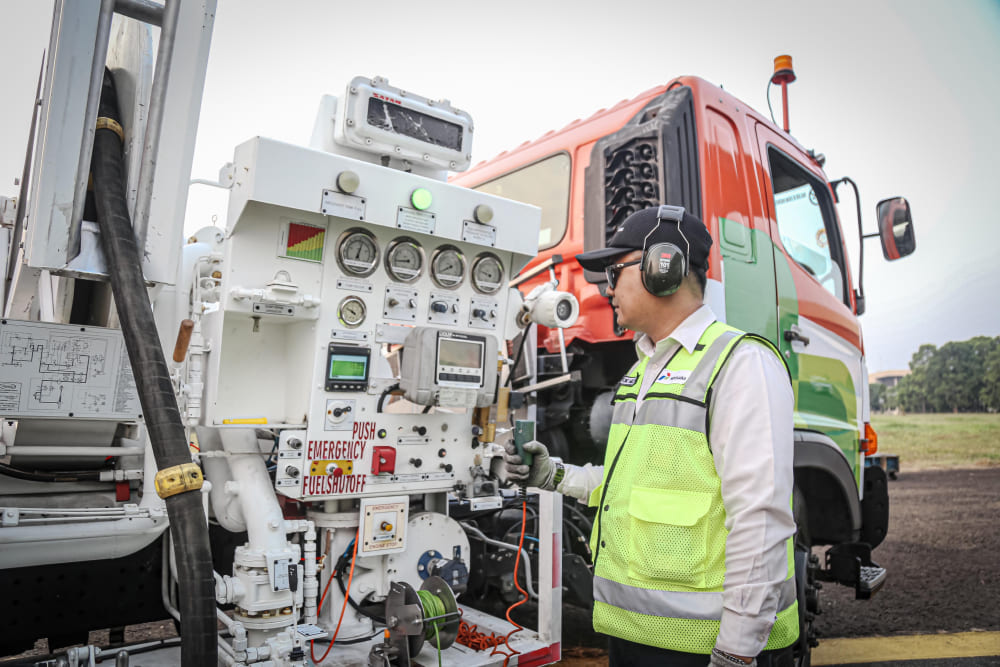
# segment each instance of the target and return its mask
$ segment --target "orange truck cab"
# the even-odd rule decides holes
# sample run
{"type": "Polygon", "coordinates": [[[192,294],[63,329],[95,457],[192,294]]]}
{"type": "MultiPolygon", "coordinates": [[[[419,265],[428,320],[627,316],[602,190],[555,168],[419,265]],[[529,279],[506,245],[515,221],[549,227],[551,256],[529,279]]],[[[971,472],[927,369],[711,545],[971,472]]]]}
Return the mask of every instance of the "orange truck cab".
{"type": "MultiPolygon", "coordinates": [[[[854,586],[858,598],[869,598],[883,583],[886,572],[872,561],[871,552],[886,536],[889,497],[883,470],[864,467],[864,455],[874,453],[875,434],[868,423],[868,383],[859,317],[864,311],[864,288],[852,276],[837,210],[838,185],[849,183],[858,192],[850,178],[831,182],[822,170],[825,157],[801,146],[787,131],[718,86],[695,76],[683,76],[503,153],[454,178],[453,182],[485,192],[537,205],[543,210],[538,255],[522,272],[551,261],[561,289],[575,294],[581,307],[576,323],[563,331],[570,379],[537,393],[539,438],[556,454],[573,463],[601,462],[611,413],[609,402],[615,384],[635,360],[632,333],[619,328],[604,293],[603,275],[587,274],[573,257],[580,252],[604,247],[617,225],[634,211],[660,204],[680,205],[704,220],[713,238],[705,299],[719,318],[741,329],[764,335],[778,347],[791,369],[795,394],[795,513],[799,528],[797,559],[802,627],[798,656],[801,663],[817,640],[811,621],[818,608],[817,578],[854,586]],[[833,545],[822,564],[809,556],[811,545],[833,545]]],[[[911,254],[915,246],[908,202],[898,196],[878,204],[878,234],[863,234],[858,206],[859,236],[880,236],[887,260],[911,254]]],[[[538,328],[537,379],[564,375],[558,331],[538,328]]],[[[778,71],[771,82],[787,85],[790,59],[782,77],[778,71]]],[[[544,273],[523,284],[522,290],[546,280],[544,273]]]]}

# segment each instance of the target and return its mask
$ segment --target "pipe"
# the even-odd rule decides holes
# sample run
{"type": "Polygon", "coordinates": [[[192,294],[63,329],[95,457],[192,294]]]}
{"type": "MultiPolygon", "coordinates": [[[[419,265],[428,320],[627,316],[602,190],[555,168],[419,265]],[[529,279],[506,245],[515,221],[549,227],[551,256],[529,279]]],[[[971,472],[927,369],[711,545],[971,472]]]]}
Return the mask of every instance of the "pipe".
{"type": "MultiPolygon", "coordinates": [[[[161,471],[191,462],[191,456],[144,280],[141,259],[128,213],[121,142],[117,134],[109,129],[98,129],[95,135],[93,167],[96,206],[101,229],[100,237],[119,319],[156,464],[161,471]]],[[[178,545],[179,568],[185,575],[181,581],[180,609],[185,629],[182,646],[182,666],[187,667],[208,664],[217,653],[213,571],[206,518],[203,511],[201,494],[188,491],[165,498],[171,532],[178,545]]],[[[105,71],[99,114],[117,121],[119,117],[115,87],[110,72],[105,71]]],[[[178,0],[174,0],[170,5],[175,20],[178,0]]]]}
{"type": "Polygon", "coordinates": [[[115,5],[115,11],[124,16],[159,27],[163,24],[164,6],[155,2],[148,0],[116,0],[115,5]]]}
{"type": "Polygon", "coordinates": [[[284,528],[285,522],[281,508],[276,498],[270,477],[260,453],[255,429],[220,429],[219,434],[225,451],[232,454],[244,454],[227,460],[235,485],[235,491],[245,521],[249,544],[255,549],[270,550],[283,550],[288,546],[284,528]]]}
{"type": "Polygon", "coordinates": [[[134,237],[140,253],[144,253],[151,205],[156,163],[171,65],[181,0],[172,0],[166,4],[164,9],[154,76],[149,102],[145,136],[139,175],[134,213],[134,237]]]}
{"type": "Polygon", "coordinates": [[[98,110],[100,100],[115,0],[101,0],[100,10],[90,72],[90,78],[81,144],[78,159],[67,248],[67,263],[79,255],[81,248],[82,225],[88,182],[90,176],[98,110]]]}
{"type": "Polygon", "coordinates": [[[232,487],[232,473],[226,460],[209,455],[227,453],[219,451],[222,447],[218,429],[196,427],[196,433],[202,450],[199,457],[207,478],[213,483],[209,495],[215,519],[229,532],[239,533],[246,530],[246,523],[241,506],[234,495],[226,490],[232,487]]]}
{"type": "Polygon", "coordinates": [[[44,457],[81,456],[107,457],[134,456],[142,455],[145,451],[143,447],[122,447],[78,446],[14,445],[6,448],[6,455],[13,456],[40,456],[44,457]]]}

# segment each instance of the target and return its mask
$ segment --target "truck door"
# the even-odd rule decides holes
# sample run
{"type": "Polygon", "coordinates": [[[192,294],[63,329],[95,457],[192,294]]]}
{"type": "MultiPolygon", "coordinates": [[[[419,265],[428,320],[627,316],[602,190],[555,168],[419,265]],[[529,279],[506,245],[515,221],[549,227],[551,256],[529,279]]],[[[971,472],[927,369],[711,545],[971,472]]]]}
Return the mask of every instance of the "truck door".
{"type": "Polygon", "coordinates": [[[765,210],[769,215],[777,294],[779,347],[791,370],[796,399],[796,427],[825,433],[840,447],[859,481],[860,463],[859,440],[861,436],[865,375],[859,323],[853,312],[847,257],[831,192],[821,171],[813,165],[807,165],[793,156],[802,156],[802,150],[762,124],[757,125],[757,135],[762,174],[765,210]]]}

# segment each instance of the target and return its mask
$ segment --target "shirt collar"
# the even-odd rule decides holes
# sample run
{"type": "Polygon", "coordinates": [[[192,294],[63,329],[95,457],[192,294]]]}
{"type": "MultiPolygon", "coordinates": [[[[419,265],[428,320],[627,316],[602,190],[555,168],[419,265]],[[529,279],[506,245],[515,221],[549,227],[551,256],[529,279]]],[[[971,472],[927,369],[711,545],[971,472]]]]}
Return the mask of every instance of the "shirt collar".
{"type": "Polygon", "coordinates": [[[707,328],[717,319],[714,313],[707,304],[703,304],[700,308],[683,320],[673,331],[654,345],[649,336],[645,334],[636,339],[636,351],[641,356],[651,357],[673,343],[679,343],[689,354],[693,352],[695,347],[707,328]]]}

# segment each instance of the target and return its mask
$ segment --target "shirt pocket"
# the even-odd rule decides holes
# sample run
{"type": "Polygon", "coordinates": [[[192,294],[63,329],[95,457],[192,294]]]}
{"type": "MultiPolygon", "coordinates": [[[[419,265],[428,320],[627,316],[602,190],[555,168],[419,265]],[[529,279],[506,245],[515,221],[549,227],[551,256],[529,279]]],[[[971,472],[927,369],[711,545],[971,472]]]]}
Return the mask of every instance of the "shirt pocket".
{"type": "Polygon", "coordinates": [[[706,517],[711,505],[712,495],[707,493],[666,489],[636,487],[632,489],[629,500],[629,529],[628,576],[634,579],[693,588],[704,588],[706,583],[706,561],[708,531],[706,517]]]}

